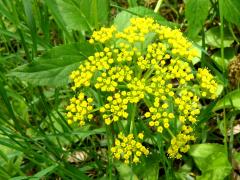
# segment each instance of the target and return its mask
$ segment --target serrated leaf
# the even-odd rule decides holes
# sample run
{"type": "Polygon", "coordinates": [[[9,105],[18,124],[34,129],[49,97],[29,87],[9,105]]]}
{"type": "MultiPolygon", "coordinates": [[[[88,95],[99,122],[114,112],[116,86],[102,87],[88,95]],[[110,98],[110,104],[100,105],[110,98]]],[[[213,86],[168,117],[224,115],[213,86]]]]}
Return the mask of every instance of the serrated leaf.
{"type": "Polygon", "coordinates": [[[67,85],[69,79],[69,75],[72,71],[78,67],[81,62],[89,56],[93,54],[95,50],[92,45],[91,45],[86,42],[81,43],[76,43],[68,45],[64,45],[56,47],[50,50],[41,57],[36,59],[33,63],[21,66],[15,69],[8,74],[11,76],[15,76],[34,85],[38,85],[42,86],[45,85],[54,86],[58,86],[67,85]]]}
{"type": "Polygon", "coordinates": [[[201,171],[201,176],[198,176],[197,179],[201,179],[201,180],[205,179],[218,180],[223,180],[226,176],[230,174],[232,168],[228,160],[228,158],[227,154],[223,145],[217,144],[197,144],[192,146],[189,152],[189,153],[193,158],[197,166],[201,171]]]}
{"type": "Polygon", "coordinates": [[[223,13],[224,18],[228,21],[237,25],[240,27],[240,1],[238,0],[220,0],[221,5],[223,13]]]}
{"type": "Polygon", "coordinates": [[[214,111],[225,108],[230,108],[234,107],[235,108],[240,109],[240,90],[238,89],[236,90],[235,90],[231,92],[226,95],[221,99],[218,101],[213,110],[214,111]]]}
{"type": "Polygon", "coordinates": [[[194,39],[198,34],[201,30],[208,15],[208,11],[210,7],[210,1],[208,0],[187,0],[186,3],[186,10],[185,12],[186,18],[188,22],[188,37],[194,39]]]}
{"type": "MultiPolygon", "coordinates": [[[[205,36],[206,44],[212,46],[212,47],[221,48],[221,42],[220,27],[214,27],[210,29],[206,32],[205,36]]],[[[231,45],[234,41],[234,39],[231,34],[229,30],[228,29],[224,29],[224,37],[223,44],[224,42],[224,47],[230,47],[231,45]]]]}
{"type": "Polygon", "coordinates": [[[122,30],[130,25],[130,19],[133,17],[151,17],[155,19],[159,24],[168,26],[173,27],[177,26],[176,24],[168,22],[166,19],[161,16],[150,9],[140,6],[136,7],[130,8],[126,10],[125,10],[118,14],[114,20],[114,25],[116,25],[118,31],[122,31],[122,30]]]}

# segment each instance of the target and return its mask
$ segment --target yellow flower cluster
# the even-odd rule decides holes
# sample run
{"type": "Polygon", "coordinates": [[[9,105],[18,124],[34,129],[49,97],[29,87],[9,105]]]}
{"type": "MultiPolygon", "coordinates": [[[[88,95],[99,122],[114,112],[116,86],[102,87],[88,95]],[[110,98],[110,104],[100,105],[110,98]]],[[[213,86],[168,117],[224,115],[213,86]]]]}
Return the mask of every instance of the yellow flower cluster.
{"type": "Polygon", "coordinates": [[[124,39],[128,41],[130,43],[140,42],[144,42],[145,40],[145,36],[151,32],[153,32],[160,27],[160,25],[154,22],[155,21],[151,18],[132,18],[130,21],[130,26],[129,26],[122,31],[124,32],[120,32],[116,33],[116,38],[120,39],[124,39]]]}
{"type": "Polygon", "coordinates": [[[189,122],[193,124],[198,120],[196,118],[198,114],[199,116],[200,111],[199,98],[190,91],[184,90],[183,89],[180,93],[180,97],[175,98],[175,103],[178,107],[179,113],[179,119],[182,124],[188,123],[189,122]]]}
{"type": "Polygon", "coordinates": [[[150,84],[146,90],[148,93],[152,94],[157,97],[164,101],[167,99],[167,96],[171,96],[170,97],[174,96],[173,85],[171,83],[167,83],[167,75],[163,73],[165,72],[164,68],[160,70],[155,71],[155,76],[153,76],[150,80],[150,84]]]}
{"type": "MultiPolygon", "coordinates": [[[[186,39],[178,29],[174,30],[156,23],[152,18],[131,18],[130,25],[121,31],[117,31],[117,27],[103,28],[94,32],[89,42],[93,44],[96,43],[102,43],[102,45],[97,45],[100,51],[89,57],[79,66],[79,68],[71,73],[70,78],[72,82],[72,89],[77,92],[88,91],[91,87],[91,92],[96,91],[101,99],[101,107],[93,110],[92,98],[85,99],[85,95],[80,94],[78,98],[71,99],[71,103],[67,108],[67,117],[70,124],[75,121],[80,121],[80,125],[84,125],[86,120],[93,118],[92,111],[96,112],[96,115],[101,115],[106,125],[110,125],[116,122],[116,126],[121,126],[120,121],[130,120],[135,121],[130,125],[138,124],[139,119],[145,122],[153,132],[168,133],[173,137],[168,152],[170,158],[180,158],[189,148],[189,141],[194,140],[192,128],[200,112],[199,94],[193,86],[200,87],[202,97],[216,98],[217,83],[215,82],[214,78],[207,69],[199,69],[197,75],[194,74],[192,59],[198,56],[197,52],[194,48],[191,42],[186,39]],[[140,113],[145,116],[137,116],[138,120],[130,117],[137,117],[133,113],[140,113]],[[138,109],[133,111],[131,108],[133,104],[138,109]],[[171,130],[175,128],[175,135],[171,130]]],[[[136,141],[131,133],[126,136],[120,134],[112,150],[115,158],[122,159],[127,163],[132,162],[140,162],[139,157],[143,154],[147,155],[149,152],[141,143],[136,141]]],[[[140,134],[139,139],[143,139],[143,134],[140,134]]]]}
{"type": "Polygon", "coordinates": [[[102,107],[100,108],[100,112],[103,113],[103,118],[106,124],[109,125],[113,122],[116,121],[117,121],[121,118],[126,118],[128,117],[128,113],[125,111],[127,110],[128,98],[126,98],[127,93],[125,92],[127,91],[122,91],[120,95],[120,93],[115,93],[113,97],[112,96],[108,96],[107,99],[108,103],[107,103],[102,107]]]}
{"type": "Polygon", "coordinates": [[[154,106],[149,108],[149,112],[146,112],[145,115],[146,118],[150,118],[149,125],[151,127],[156,127],[157,131],[157,132],[162,133],[163,129],[163,127],[165,128],[169,128],[169,121],[170,121],[174,118],[174,114],[172,112],[168,113],[167,110],[169,106],[169,104],[168,103],[160,104],[160,98],[156,97],[154,101],[154,106]]]}
{"type": "MultiPolygon", "coordinates": [[[[120,159],[124,160],[124,163],[128,164],[131,162],[135,163],[139,163],[142,156],[143,155],[147,156],[149,154],[149,150],[139,142],[135,139],[133,134],[129,134],[126,136],[125,137],[123,133],[121,133],[118,135],[118,139],[115,139],[115,147],[114,145],[111,149],[112,154],[113,153],[114,158],[118,159],[119,161],[120,159]]],[[[139,133],[138,135],[138,139],[142,140],[144,136],[143,133],[139,133]]]]}
{"type": "Polygon", "coordinates": [[[109,28],[102,27],[99,31],[94,31],[92,37],[89,41],[92,45],[95,41],[97,42],[104,43],[111,39],[112,39],[113,35],[116,31],[116,30],[115,26],[112,26],[109,28]]]}
{"type": "Polygon", "coordinates": [[[216,97],[217,85],[216,81],[215,81],[213,76],[209,71],[208,69],[204,68],[205,69],[199,68],[198,71],[197,75],[197,79],[200,81],[201,91],[202,91],[201,96],[204,97],[210,97],[211,99],[215,99],[216,97]]]}
{"type": "Polygon", "coordinates": [[[160,43],[153,43],[149,45],[148,46],[147,50],[147,54],[139,57],[137,63],[142,70],[149,69],[150,67],[154,67],[155,69],[159,69],[165,64],[167,63],[164,61],[170,58],[170,55],[165,53],[167,49],[166,46],[164,44],[159,42],[160,43]],[[145,59],[144,57],[145,55],[145,59]]]}
{"type": "Polygon", "coordinates": [[[110,64],[113,63],[112,54],[112,52],[110,52],[110,49],[106,47],[103,52],[97,52],[92,56],[88,57],[88,61],[87,59],[83,64],[80,65],[78,70],[73,71],[70,76],[70,78],[73,82],[74,84],[72,87],[73,90],[75,90],[79,87],[85,86],[86,87],[90,86],[92,77],[97,70],[99,71],[105,69],[109,69],[110,67],[109,63],[110,64]]]}
{"type": "Polygon", "coordinates": [[[173,56],[174,57],[181,57],[191,62],[193,58],[198,56],[198,52],[193,48],[191,42],[190,42],[185,38],[184,37],[181,32],[177,29],[172,30],[171,28],[163,26],[160,26],[160,28],[156,30],[156,32],[159,36],[159,40],[162,41],[167,41],[167,43],[170,47],[171,49],[171,53],[173,56]]]}
{"type": "Polygon", "coordinates": [[[168,150],[168,154],[170,158],[175,158],[180,159],[182,156],[181,152],[182,153],[186,153],[190,148],[190,147],[187,143],[190,141],[194,141],[195,139],[195,137],[190,133],[194,130],[189,126],[183,125],[182,127],[182,131],[175,137],[171,140],[171,145],[168,150]]]}
{"type": "Polygon", "coordinates": [[[183,85],[191,80],[195,79],[194,78],[194,75],[192,74],[192,70],[189,64],[189,63],[182,61],[178,59],[171,59],[170,64],[168,66],[169,78],[172,79],[177,79],[180,85],[183,85]]]}
{"type": "Polygon", "coordinates": [[[144,98],[145,84],[145,79],[143,79],[139,80],[139,79],[135,77],[132,81],[127,84],[127,88],[130,90],[127,94],[128,98],[130,103],[137,103],[142,99],[144,98]]]}
{"type": "Polygon", "coordinates": [[[101,89],[101,91],[113,91],[111,92],[115,91],[115,90],[118,85],[118,83],[125,82],[123,81],[129,82],[132,78],[133,71],[127,66],[124,66],[120,67],[112,67],[106,72],[108,73],[104,72],[97,78],[97,82],[95,85],[95,86],[97,89],[101,89]]]}
{"type": "Polygon", "coordinates": [[[75,97],[71,98],[70,101],[70,105],[67,106],[66,109],[68,111],[67,113],[68,123],[71,124],[74,122],[75,122],[79,121],[79,125],[81,126],[85,125],[85,121],[86,119],[90,120],[94,117],[93,116],[91,113],[92,109],[93,111],[93,105],[92,107],[93,99],[91,98],[87,98],[85,101],[85,97],[84,93],[80,93],[77,98],[75,97]]]}

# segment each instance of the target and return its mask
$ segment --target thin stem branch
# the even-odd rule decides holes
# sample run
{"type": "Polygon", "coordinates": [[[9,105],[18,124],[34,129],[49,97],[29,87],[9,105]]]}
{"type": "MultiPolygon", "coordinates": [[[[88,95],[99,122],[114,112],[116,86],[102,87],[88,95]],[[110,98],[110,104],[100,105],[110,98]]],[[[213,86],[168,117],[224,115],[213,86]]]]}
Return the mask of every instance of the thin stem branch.
{"type": "MultiPolygon", "coordinates": [[[[222,0],[219,0],[219,6],[220,22],[220,29],[221,45],[221,60],[223,65],[224,65],[225,64],[224,55],[224,24],[223,13],[222,0]]],[[[228,153],[228,146],[227,141],[228,143],[227,128],[228,122],[226,117],[225,100],[224,98],[224,110],[223,108],[224,116],[224,143],[226,152],[228,153]]],[[[222,71],[225,76],[225,70],[224,66],[223,66],[222,67],[222,71]]],[[[225,85],[225,82],[224,83],[225,85]]]]}
{"type": "Polygon", "coordinates": [[[158,1],[154,10],[155,14],[156,13],[158,12],[163,1],[164,0],[158,0],[158,1]]]}

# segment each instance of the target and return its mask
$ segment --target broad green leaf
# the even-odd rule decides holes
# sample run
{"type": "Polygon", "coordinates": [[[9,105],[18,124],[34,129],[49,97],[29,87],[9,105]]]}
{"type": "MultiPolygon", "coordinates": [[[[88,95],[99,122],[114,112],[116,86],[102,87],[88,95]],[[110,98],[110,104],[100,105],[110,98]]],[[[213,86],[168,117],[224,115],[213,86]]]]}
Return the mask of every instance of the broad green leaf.
{"type": "Polygon", "coordinates": [[[34,85],[41,85],[58,86],[67,85],[69,79],[69,75],[72,71],[78,67],[81,62],[94,53],[94,49],[92,45],[91,45],[86,42],[81,43],[76,43],[68,45],[63,45],[52,49],[42,56],[36,59],[33,63],[21,66],[13,70],[9,75],[17,77],[24,81],[26,81],[34,85]]]}
{"type": "Polygon", "coordinates": [[[228,21],[237,25],[240,27],[240,1],[238,0],[220,0],[221,5],[223,13],[224,18],[228,21]]]}
{"type": "Polygon", "coordinates": [[[131,179],[134,180],[138,180],[137,176],[135,175],[131,168],[132,167],[130,167],[127,165],[121,162],[116,162],[115,165],[116,168],[119,173],[120,177],[120,180],[127,180],[131,179]]]}
{"type": "Polygon", "coordinates": [[[122,30],[130,25],[130,19],[133,17],[151,17],[155,19],[159,24],[173,27],[176,25],[173,23],[168,22],[168,21],[158,14],[157,14],[153,11],[147,8],[140,6],[137,7],[130,8],[126,10],[124,10],[118,14],[114,20],[114,24],[115,24],[118,30],[118,31],[122,31],[122,30]]]}
{"type": "Polygon", "coordinates": [[[222,61],[221,56],[221,50],[219,50],[212,55],[211,57],[216,65],[217,65],[220,70],[223,70],[223,68],[226,72],[229,63],[231,59],[232,60],[235,56],[235,50],[232,48],[224,48],[224,62],[222,61]]]}
{"type": "MultiPolygon", "coordinates": [[[[215,152],[225,152],[224,146],[223,145],[217,144],[205,143],[207,144],[200,144],[192,145],[190,151],[189,149],[189,154],[195,158],[206,158],[210,155],[215,152]]],[[[206,163],[208,163],[207,161],[206,163]]]]}
{"type": "Polygon", "coordinates": [[[69,30],[80,30],[85,31],[91,29],[93,29],[92,28],[89,21],[86,17],[83,12],[73,1],[69,0],[56,0],[60,13],[61,14],[66,25],[69,30]]]}
{"type": "Polygon", "coordinates": [[[217,144],[196,144],[198,145],[193,145],[190,150],[189,153],[193,158],[197,166],[201,171],[201,175],[196,178],[202,180],[208,179],[215,180],[223,180],[226,176],[230,174],[232,168],[228,160],[228,156],[223,145],[217,144]]]}
{"type": "Polygon", "coordinates": [[[186,3],[186,8],[185,12],[186,18],[188,22],[188,37],[194,39],[198,34],[201,30],[208,15],[208,13],[210,6],[210,0],[187,0],[186,3]]]}
{"type": "Polygon", "coordinates": [[[108,20],[109,8],[109,0],[81,0],[77,3],[79,3],[79,6],[89,21],[91,25],[95,28],[98,28],[100,24],[101,25],[106,24],[108,20]]]}
{"type": "Polygon", "coordinates": [[[105,24],[108,18],[109,6],[109,1],[107,0],[81,0],[77,1],[73,0],[56,0],[58,7],[66,25],[69,30],[78,30],[83,31],[92,30],[100,25],[105,24]]]}
{"type": "Polygon", "coordinates": [[[237,109],[240,109],[240,90],[238,89],[236,90],[235,90],[231,92],[226,95],[221,99],[219,100],[213,109],[213,111],[214,111],[225,108],[233,108],[233,107],[237,109]]]}
{"type": "MultiPolygon", "coordinates": [[[[210,29],[206,32],[205,36],[206,44],[214,47],[219,48],[221,47],[221,40],[220,31],[220,27],[214,27],[210,29]]],[[[224,39],[223,44],[224,42],[224,47],[230,47],[231,45],[234,41],[234,39],[228,29],[224,29],[224,39]]]]}

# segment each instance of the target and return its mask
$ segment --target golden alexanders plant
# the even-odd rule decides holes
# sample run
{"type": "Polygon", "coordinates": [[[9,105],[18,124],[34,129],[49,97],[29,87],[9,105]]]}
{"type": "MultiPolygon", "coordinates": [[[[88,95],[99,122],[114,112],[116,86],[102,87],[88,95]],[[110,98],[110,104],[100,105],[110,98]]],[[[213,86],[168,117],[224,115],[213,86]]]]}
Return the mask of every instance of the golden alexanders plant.
{"type": "Polygon", "coordinates": [[[149,137],[158,134],[162,135],[167,149],[167,153],[170,158],[175,158],[179,159],[189,150],[191,141],[195,141],[194,130],[194,126],[200,113],[201,105],[198,99],[203,98],[216,99],[217,84],[208,69],[204,68],[195,69],[192,62],[193,58],[197,57],[198,53],[191,43],[182,34],[179,29],[172,29],[157,23],[151,18],[131,18],[130,25],[120,32],[114,25],[109,28],[102,28],[98,31],[94,32],[89,42],[95,45],[100,50],[93,55],[89,57],[81,64],[79,68],[71,73],[70,78],[72,81],[72,89],[75,93],[66,109],[66,114],[69,124],[76,123],[83,127],[86,123],[92,123],[105,124],[106,128],[113,127],[111,133],[115,140],[111,148],[113,157],[126,163],[137,163],[151,152],[149,144],[151,138],[149,137]],[[89,91],[93,91],[98,93],[100,98],[96,99],[89,91]],[[146,128],[152,133],[144,137],[144,132],[146,128]],[[100,102],[101,106],[96,107],[96,102],[100,102]]]}

